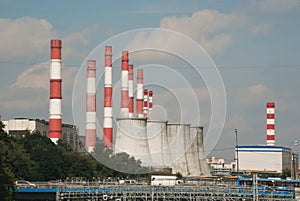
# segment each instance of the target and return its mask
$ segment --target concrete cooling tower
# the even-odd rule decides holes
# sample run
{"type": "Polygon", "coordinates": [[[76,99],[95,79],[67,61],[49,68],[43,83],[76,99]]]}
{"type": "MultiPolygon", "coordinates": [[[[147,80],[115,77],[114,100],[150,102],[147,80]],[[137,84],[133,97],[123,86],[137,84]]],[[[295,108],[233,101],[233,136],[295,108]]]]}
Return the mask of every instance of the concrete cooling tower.
{"type": "Polygon", "coordinates": [[[170,162],[171,162],[172,172],[175,173],[180,172],[183,176],[187,176],[188,174],[188,166],[186,152],[186,145],[185,143],[186,139],[185,134],[189,129],[189,125],[185,124],[176,123],[172,123],[167,125],[167,136],[166,140],[167,144],[167,150],[168,148],[166,160],[170,162]]]}
{"type": "Polygon", "coordinates": [[[211,176],[210,171],[208,164],[206,160],[206,158],[200,159],[202,158],[198,158],[204,153],[203,136],[203,127],[195,126],[197,127],[190,127],[192,136],[195,135],[196,135],[195,142],[197,150],[197,160],[199,164],[199,171],[200,169],[199,175],[207,176],[211,176]]]}
{"type": "Polygon", "coordinates": [[[184,143],[186,147],[186,155],[188,171],[188,176],[190,176],[192,177],[201,175],[201,170],[199,158],[199,148],[200,148],[198,143],[197,129],[196,129],[193,127],[189,127],[189,132],[185,132],[185,143],[184,143]]]}
{"type": "Polygon", "coordinates": [[[152,160],[152,162],[151,166],[154,167],[159,167],[157,168],[169,166],[170,160],[169,163],[165,159],[168,150],[166,145],[167,129],[167,121],[152,120],[148,120],[147,123],[147,133],[148,143],[152,160]]]}
{"type": "Polygon", "coordinates": [[[115,153],[125,152],[131,156],[134,156],[136,160],[141,160],[143,166],[150,166],[152,165],[152,161],[150,155],[147,137],[147,119],[145,118],[121,118],[117,119],[117,130],[115,138],[114,150],[114,154],[115,153]]]}

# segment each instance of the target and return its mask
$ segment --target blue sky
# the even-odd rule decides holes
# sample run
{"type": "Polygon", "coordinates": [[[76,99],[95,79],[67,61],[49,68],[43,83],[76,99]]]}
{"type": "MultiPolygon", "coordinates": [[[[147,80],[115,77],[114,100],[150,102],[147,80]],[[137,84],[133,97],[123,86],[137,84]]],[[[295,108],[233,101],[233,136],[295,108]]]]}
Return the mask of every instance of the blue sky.
{"type": "MultiPolygon", "coordinates": [[[[48,1],[29,0],[25,1],[9,0],[0,0],[0,62],[1,71],[0,93],[0,111],[3,119],[18,117],[43,118],[48,119],[48,83],[49,41],[54,38],[59,38],[63,40],[63,54],[64,96],[63,103],[64,121],[72,123],[72,91],[75,77],[82,63],[88,54],[102,42],[117,34],[135,29],[160,27],[181,33],[191,38],[204,48],[210,55],[217,66],[223,79],[227,95],[227,110],[225,127],[216,149],[229,148],[221,151],[214,151],[212,155],[224,157],[229,160],[233,160],[234,128],[239,128],[240,144],[265,144],[265,103],[270,100],[276,102],[276,136],[277,144],[287,146],[294,140],[300,140],[300,111],[299,107],[300,97],[299,93],[300,78],[300,42],[299,38],[300,32],[300,0],[222,1],[153,1],[149,2],[137,1],[48,1]]],[[[204,119],[201,123],[204,127],[208,125],[209,111],[205,109],[210,102],[204,99],[200,107],[204,107],[204,119]]],[[[167,95],[158,90],[157,99],[164,102],[167,95]]],[[[200,97],[205,97],[205,90],[197,89],[200,97]]]]}

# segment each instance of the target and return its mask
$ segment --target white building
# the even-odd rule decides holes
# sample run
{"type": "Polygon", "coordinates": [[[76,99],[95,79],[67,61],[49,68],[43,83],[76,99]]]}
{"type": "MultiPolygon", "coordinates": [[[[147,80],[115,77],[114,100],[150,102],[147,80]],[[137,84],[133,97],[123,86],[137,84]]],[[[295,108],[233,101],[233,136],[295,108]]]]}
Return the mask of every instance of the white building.
{"type": "Polygon", "coordinates": [[[222,158],[211,157],[207,159],[207,161],[209,165],[211,170],[211,174],[214,176],[227,176],[231,175],[232,171],[233,171],[234,163],[229,164],[225,164],[225,160],[222,158]]]}
{"type": "Polygon", "coordinates": [[[292,163],[298,164],[298,159],[297,155],[292,153],[290,148],[279,146],[255,145],[253,146],[239,146],[235,149],[235,153],[236,159],[238,154],[239,171],[254,172],[280,173],[282,173],[282,169],[289,169],[289,170],[293,167],[292,163]]]}
{"type": "MultiPolygon", "coordinates": [[[[49,130],[49,122],[45,120],[36,119],[20,118],[16,118],[14,119],[13,119],[2,121],[4,125],[5,126],[3,130],[8,134],[10,135],[14,135],[18,134],[19,135],[26,134],[27,132],[32,133],[38,131],[41,135],[46,136],[48,136],[49,130]]],[[[62,124],[62,138],[75,150],[80,150],[81,148],[80,142],[78,136],[78,130],[75,125],[67,124],[62,124]]]]}

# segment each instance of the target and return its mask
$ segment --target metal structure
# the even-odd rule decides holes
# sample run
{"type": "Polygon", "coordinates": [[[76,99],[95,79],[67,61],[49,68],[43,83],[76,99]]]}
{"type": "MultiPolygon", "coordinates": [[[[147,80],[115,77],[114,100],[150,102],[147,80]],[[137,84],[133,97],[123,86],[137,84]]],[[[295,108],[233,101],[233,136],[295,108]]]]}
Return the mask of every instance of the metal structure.
{"type": "Polygon", "coordinates": [[[49,113],[49,138],[50,138],[52,142],[57,143],[58,139],[61,139],[62,135],[62,122],[61,101],[62,97],[61,86],[62,82],[61,71],[61,55],[62,41],[60,40],[51,40],[51,54],[50,75],[50,92],[49,113]]]}
{"type": "Polygon", "coordinates": [[[235,150],[236,148],[236,155],[235,159],[237,160],[235,160],[236,162],[237,176],[239,176],[239,157],[238,142],[238,132],[236,128],[235,130],[235,135],[236,145],[235,150]]]}
{"type": "MultiPolygon", "coordinates": [[[[211,187],[189,188],[160,188],[138,187],[128,187],[124,186],[123,188],[113,188],[115,187],[107,188],[97,188],[75,189],[59,189],[57,200],[78,200],[82,199],[99,200],[123,200],[129,200],[146,201],[151,200],[160,201],[158,200],[167,201],[175,200],[182,201],[239,201],[237,200],[248,201],[253,200],[253,188],[241,189],[231,189],[211,187]]],[[[257,191],[257,198],[261,201],[276,201],[293,200],[293,197],[291,193],[287,193],[264,191],[257,191]]]]}
{"type": "Polygon", "coordinates": [[[96,61],[94,60],[88,60],[87,63],[87,81],[86,108],[86,139],[85,143],[86,148],[89,153],[93,152],[96,145],[96,61]]]}
{"type": "Polygon", "coordinates": [[[164,187],[155,187],[147,185],[106,185],[102,183],[90,183],[80,184],[70,183],[68,184],[63,184],[54,188],[33,188],[25,189],[27,188],[18,189],[19,195],[24,199],[25,195],[31,192],[41,195],[41,193],[51,193],[56,196],[53,200],[59,201],[82,200],[107,201],[105,200],[122,201],[128,200],[145,201],[151,200],[156,201],[175,201],[173,200],[182,201],[252,201],[254,196],[261,201],[290,201],[295,199],[295,192],[283,191],[261,190],[254,191],[253,188],[237,188],[231,187],[209,186],[186,186],[164,187]]]}
{"type": "Polygon", "coordinates": [[[112,47],[110,46],[106,46],[105,49],[105,62],[104,83],[104,109],[103,130],[103,138],[104,143],[108,148],[112,148],[112,144],[113,128],[112,123],[113,125],[112,116],[112,47]]]}

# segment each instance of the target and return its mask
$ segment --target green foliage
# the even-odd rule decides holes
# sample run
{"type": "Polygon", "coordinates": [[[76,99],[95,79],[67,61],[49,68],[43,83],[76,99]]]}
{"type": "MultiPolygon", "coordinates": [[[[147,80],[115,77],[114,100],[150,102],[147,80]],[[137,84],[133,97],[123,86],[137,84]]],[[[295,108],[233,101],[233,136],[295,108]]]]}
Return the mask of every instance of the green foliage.
{"type": "Polygon", "coordinates": [[[71,147],[67,145],[64,141],[59,140],[57,145],[53,144],[50,139],[37,132],[32,134],[26,133],[23,138],[17,134],[14,136],[8,136],[3,130],[3,125],[0,119],[0,200],[8,200],[10,197],[9,189],[14,187],[14,180],[45,181],[75,177],[84,177],[88,179],[97,178],[117,177],[122,178],[130,177],[133,178],[150,176],[144,172],[151,172],[152,170],[141,166],[141,162],[136,160],[125,153],[113,154],[111,149],[108,149],[100,143],[96,147],[95,153],[92,155],[85,153],[84,154],[73,151],[71,147]],[[119,172],[108,167],[118,167],[119,172]],[[94,159],[94,157],[101,158],[101,163],[94,159]]]}
{"type": "Polygon", "coordinates": [[[291,173],[289,168],[285,168],[282,170],[282,174],[279,176],[282,178],[286,178],[291,176],[291,173]]]}
{"type": "Polygon", "coordinates": [[[178,179],[182,179],[183,177],[179,171],[178,173],[177,171],[176,176],[178,179]]]}

